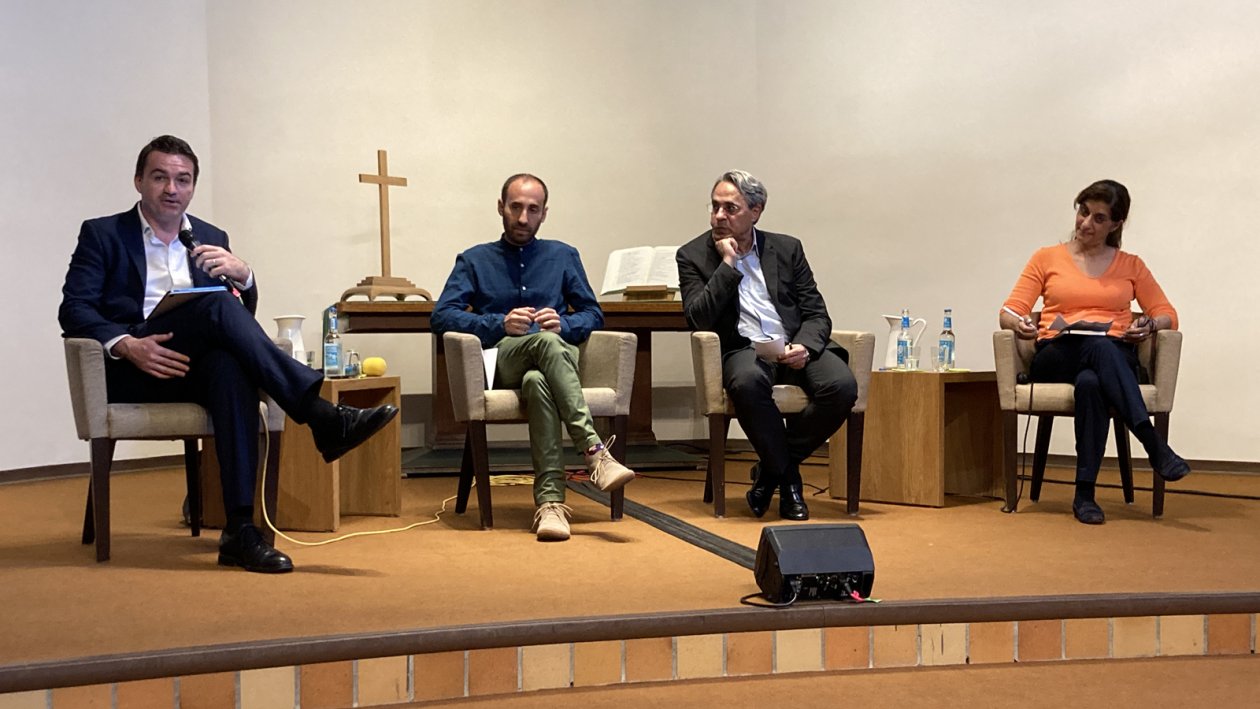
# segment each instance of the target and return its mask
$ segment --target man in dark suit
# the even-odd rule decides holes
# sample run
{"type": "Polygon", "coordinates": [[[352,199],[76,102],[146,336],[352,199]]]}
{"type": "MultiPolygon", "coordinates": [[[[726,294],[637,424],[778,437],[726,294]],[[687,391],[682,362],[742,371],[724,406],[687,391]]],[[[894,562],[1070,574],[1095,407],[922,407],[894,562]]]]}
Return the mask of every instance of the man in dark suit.
{"type": "Polygon", "coordinates": [[[848,352],[830,340],[831,321],[799,239],[754,228],[766,205],[766,188],[744,170],[723,173],[711,191],[711,229],[681,247],[676,256],[686,319],[693,329],[717,332],[721,344],[724,384],[739,421],[760,460],[753,470],[755,484],[745,496],[755,517],[763,516],[777,487],[780,493],[780,516],[786,519],[805,520],[810,516],[803,495],[799,465],[845,422],[857,398],[857,383],[847,364],[848,352]],[[785,421],[771,398],[774,384],[793,384],[802,387],[811,400],[805,410],[785,421]],[[770,361],[758,357],[753,342],[777,340],[785,344],[782,353],[770,361]]]}
{"type": "Polygon", "coordinates": [[[296,422],[308,424],[325,459],[331,462],[367,439],[397,415],[395,406],[360,409],[332,404],[318,396],[323,376],[277,349],[253,317],[258,295],[253,270],[229,250],[226,232],[186,214],[199,176],[199,160],[184,140],[163,135],[147,144],[138,155],[134,183],[141,199],[132,210],[84,222],[67,274],[59,316],[64,336],[96,338],[106,351],[107,400],[114,403],[189,401],[205,406],[214,425],[227,521],[219,547],[218,563],[268,573],[292,571],[292,560],[266,542],[252,522],[258,452],[259,388],[271,396],[296,422]],[[149,317],[160,299],[173,288],[228,285],[159,315],[149,317]],[[188,229],[201,244],[189,252],[177,237],[188,229]]]}

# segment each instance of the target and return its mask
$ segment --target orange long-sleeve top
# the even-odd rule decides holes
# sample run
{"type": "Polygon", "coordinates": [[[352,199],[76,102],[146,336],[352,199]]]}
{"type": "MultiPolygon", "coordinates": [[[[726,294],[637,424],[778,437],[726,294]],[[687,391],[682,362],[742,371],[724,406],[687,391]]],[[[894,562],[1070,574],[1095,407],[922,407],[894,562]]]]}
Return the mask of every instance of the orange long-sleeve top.
{"type": "Polygon", "coordinates": [[[1169,315],[1174,330],[1178,327],[1177,313],[1144,263],[1137,255],[1117,250],[1114,260],[1100,277],[1092,278],[1082,272],[1073,260],[1066,243],[1038,249],[1028,261],[1004,305],[1021,314],[1031,313],[1039,297],[1043,300],[1038,339],[1050,338],[1056,334],[1047,329],[1059,314],[1068,324],[1079,321],[1112,322],[1108,335],[1121,338],[1132,323],[1131,303],[1136,299],[1142,311],[1149,317],[1169,315]]]}

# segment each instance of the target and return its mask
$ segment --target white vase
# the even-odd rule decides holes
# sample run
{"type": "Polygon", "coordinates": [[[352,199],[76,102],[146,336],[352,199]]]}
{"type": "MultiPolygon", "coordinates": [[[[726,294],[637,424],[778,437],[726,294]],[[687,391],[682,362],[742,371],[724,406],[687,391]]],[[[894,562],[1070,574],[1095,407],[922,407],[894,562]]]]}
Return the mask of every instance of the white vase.
{"type": "Polygon", "coordinates": [[[278,327],[277,338],[288,340],[292,345],[292,357],[305,365],[307,357],[301,330],[305,316],[299,315],[285,315],[274,318],[278,327]]]}

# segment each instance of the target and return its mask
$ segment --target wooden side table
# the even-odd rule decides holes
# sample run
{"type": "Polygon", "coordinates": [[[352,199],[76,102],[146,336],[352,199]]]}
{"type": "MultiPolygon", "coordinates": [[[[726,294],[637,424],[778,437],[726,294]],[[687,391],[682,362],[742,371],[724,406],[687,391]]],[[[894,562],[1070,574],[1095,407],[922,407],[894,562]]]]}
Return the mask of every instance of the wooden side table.
{"type": "MultiPolygon", "coordinates": [[[[1003,497],[1004,493],[1002,421],[994,372],[913,372],[873,371],[868,396],[863,447],[861,500],[943,507],[945,494],[1003,497]]],[[[844,436],[833,436],[829,444],[830,478],[833,490],[843,490],[846,470],[844,436]]]]}
{"type": "MultiPolygon", "coordinates": [[[[333,463],[326,463],[316,448],[309,428],[287,418],[282,438],[276,526],[283,530],[328,532],[338,530],[341,515],[371,515],[398,516],[401,511],[401,414],[371,438],[333,463]]],[[[388,403],[400,406],[400,378],[395,376],[351,379],[325,379],[321,388],[321,396],[329,401],[359,407],[370,407],[388,403]]],[[[205,525],[211,527],[222,526],[224,519],[217,461],[212,445],[202,450],[202,482],[205,525]]]]}

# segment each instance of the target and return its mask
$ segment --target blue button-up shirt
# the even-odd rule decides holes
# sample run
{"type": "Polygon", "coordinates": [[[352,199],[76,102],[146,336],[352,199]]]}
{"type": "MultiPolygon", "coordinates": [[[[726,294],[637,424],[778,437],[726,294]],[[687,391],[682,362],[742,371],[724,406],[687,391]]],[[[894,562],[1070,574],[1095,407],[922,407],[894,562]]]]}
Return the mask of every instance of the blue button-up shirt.
{"type": "MultiPolygon", "coordinates": [[[[576,249],[562,242],[536,238],[524,247],[515,246],[502,238],[495,242],[475,246],[459,255],[432,314],[431,323],[435,336],[449,331],[475,334],[485,348],[493,347],[506,336],[503,319],[507,313],[518,307],[552,308],[560,315],[562,340],[578,345],[603,325],[603,316],[576,249]]],[[[528,333],[538,333],[539,326],[532,323],[528,333]]]]}

